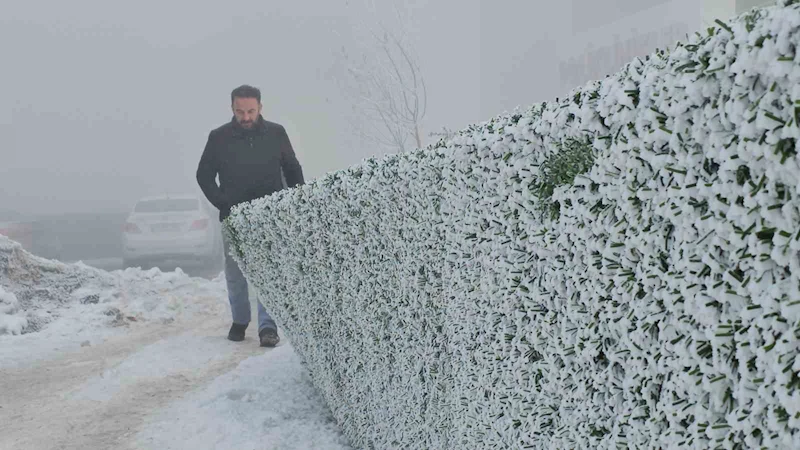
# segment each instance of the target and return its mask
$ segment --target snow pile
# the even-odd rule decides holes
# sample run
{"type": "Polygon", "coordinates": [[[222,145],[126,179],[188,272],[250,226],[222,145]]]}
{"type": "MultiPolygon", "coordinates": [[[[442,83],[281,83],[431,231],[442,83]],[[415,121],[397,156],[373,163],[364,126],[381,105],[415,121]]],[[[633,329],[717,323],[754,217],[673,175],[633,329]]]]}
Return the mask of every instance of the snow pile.
{"type": "Polygon", "coordinates": [[[21,334],[23,329],[27,326],[27,319],[23,316],[19,314],[19,302],[15,295],[5,291],[0,285],[0,334],[21,334]]]}
{"type": "Polygon", "coordinates": [[[235,254],[311,370],[312,378],[353,444],[370,448],[710,448],[800,448],[800,161],[797,154],[800,126],[800,5],[784,0],[777,6],[757,10],[693,36],[688,42],[632,62],[615,75],[572,91],[567,98],[466,129],[453,139],[418,152],[368,160],[357,166],[237,208],[226,224],[237,244],[235,254]]]}
{"type": "Polygon", "coordinates": [[[93,337],[100,336],[89,331],[94,328],[125,326],[142,322],[170,322],[201,314],[224,314],[226,290],[223,278],[211,281],[190,277],[180,271],[165,273],[155,269],[148,270],[130,269],[110,273],[81,264],[66,264],[37,257],[24,250],[19,244],[0,236],[0,338],[4,334],[26,335],[46,330],[55,338],[76,340],[84,330],[93,337]]]}

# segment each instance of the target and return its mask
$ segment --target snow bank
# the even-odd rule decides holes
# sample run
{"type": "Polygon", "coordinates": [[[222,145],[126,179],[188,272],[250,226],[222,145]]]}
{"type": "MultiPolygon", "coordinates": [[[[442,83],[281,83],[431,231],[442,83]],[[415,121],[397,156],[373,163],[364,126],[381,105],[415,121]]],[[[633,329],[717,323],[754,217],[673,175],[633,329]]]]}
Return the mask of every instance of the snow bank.
{"type": "Polygon", "coordinates": [[[800,6],[785,0],[778,6],[754,11],[628,65],[617,74],[572,91],[566,98],[468,128],[451,140],[417,152],[370,160],[302,186],[236,208],[226,224],[236,243],[236,256],[310,369],[313,379],[352,443],[363,448],[742,448],[800,448],[800,160],[797,156],[800,116],[800,6]]]}
{"type": "MultiPolygon", "coordinates": [[[[0,335],[25,335],[48,330],[56,338],[73,338],[81,335],[81,331],[94,328],[128,326],[135,323],[170,322],[200,314],[224,314],[226,289],[222,277],[212,281],[189,277],[179,270],[167,273],[154,269],[143,271],[139,269],[111,272],[102,271],[82,264],[66,264],[37,257],[24,250],[19,244],[0,235],[0,335]]],[[[94,338],[99,335],[90,333],[94,338]]]]}
{"type": "Polygon", "coordinates": [[[19,314],[19,302],[15,295],[5,291],[0,285],[0,334],[12,334],[17,335],[22,333],[22,331],[28,324],[27,319],[23,316],[19,314]]]}

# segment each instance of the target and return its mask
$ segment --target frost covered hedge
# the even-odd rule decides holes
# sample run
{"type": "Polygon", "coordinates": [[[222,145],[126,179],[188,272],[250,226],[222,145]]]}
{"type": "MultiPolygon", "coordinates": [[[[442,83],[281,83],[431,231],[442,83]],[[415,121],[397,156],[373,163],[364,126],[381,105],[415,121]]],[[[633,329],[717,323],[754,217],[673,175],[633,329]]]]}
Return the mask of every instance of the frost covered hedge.
{"type": "Polygon", "coordinates": [[[616,75],[572,91],[569,97],[466,129],[451,140],[417,152],[376,159],[234,209],[227,228],[238,242],[234,253],[312,372],[312,378],[355,447],[365,448],[800,448],[800,159],[797,154],[800,129],[800,6],[784,0],[778,6],[754,11],[699,34],[673,48],[630,63],[616,75]]]}

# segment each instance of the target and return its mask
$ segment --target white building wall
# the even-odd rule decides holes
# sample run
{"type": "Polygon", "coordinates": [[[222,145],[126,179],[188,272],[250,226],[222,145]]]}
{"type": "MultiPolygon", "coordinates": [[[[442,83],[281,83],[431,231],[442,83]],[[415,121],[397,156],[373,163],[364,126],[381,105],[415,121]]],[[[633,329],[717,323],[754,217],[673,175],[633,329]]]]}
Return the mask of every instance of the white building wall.
{"type": "Polygon", "coordinates": [[[688,35],[698,32],[704,33],[718,19],[726,20],[755,6],[774,4],[776,0],[546,0],[549,6],[545,7],[538,1],[495,0],[480,3],[480,47],[476,50],[480,60],[480,111],[486,116],[565,96],[572,89],[614,73],[636,57],[644,57],[659,48],[671,48],[678,40],[685,41],[688,35]]]}
{"type": "Polygon", "coordinates": [[[736,0],[736,13],[738,14],[746,12],[754,7],[771,5],[776,4],[776,0],[736,0]]]}

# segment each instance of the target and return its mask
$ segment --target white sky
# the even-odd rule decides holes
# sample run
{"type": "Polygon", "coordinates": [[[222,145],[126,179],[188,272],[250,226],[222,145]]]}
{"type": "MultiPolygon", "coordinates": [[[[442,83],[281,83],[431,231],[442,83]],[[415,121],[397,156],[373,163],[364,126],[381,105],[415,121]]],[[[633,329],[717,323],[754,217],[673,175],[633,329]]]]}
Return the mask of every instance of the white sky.
{"type": "MultiPolygon", "coordinates": [[[[141,196],[195,190],[194,170],[209,131],[230,119],[229,92],[241,83],[252,84],[262,88],[265,118],[285,124],[308,179],[355,164],[376,151],[355,140],[341,116],[347,107],[331,77],[336,51],[351,44],[353,25],[388,18],[392,0],[297,0],[293,3],[244,0],[235,3],[188,1],[44,0],[0,3],[0,54],[3,60],[0,88],[0,210],[36,214],[47,212],[126,210],[141,196]]],[[[420,0],[403,2],[409,19],[407,27],[428,86],[429,105],[425,132],[447,127],[458,129],[520,106],[564,96],[575,80],[601,76],[606,67],[583,53],[648,33],[672,43],[670,30],[697,30],[706,4],[732,0],[527,0],[420,0]],[[580,57],[589,69],[585,74],[559,62],[580,57]]]]}

